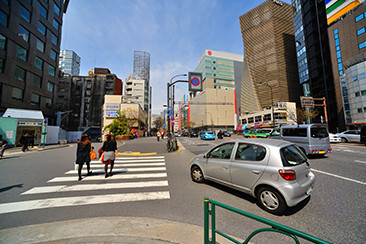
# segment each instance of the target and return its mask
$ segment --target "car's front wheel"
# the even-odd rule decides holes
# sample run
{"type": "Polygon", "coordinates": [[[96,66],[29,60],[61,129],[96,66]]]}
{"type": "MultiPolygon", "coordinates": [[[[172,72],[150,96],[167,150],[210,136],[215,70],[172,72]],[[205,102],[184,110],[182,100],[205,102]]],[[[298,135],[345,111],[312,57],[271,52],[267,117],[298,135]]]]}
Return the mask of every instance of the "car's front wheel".
{"type": "Polygon", "coordinates": [[[204,181],[204,176],[202,170],[197,166],[193,166],[191,169],[191,177],[193,181],[199,183],[203,183],[204,181]]]}
{"type": "Polygon", "coordinates": [[[348,141],[346,138],[342,137],[341,140],[342,144],[343,143],[349,142],[348,141]]]}
{"type": "Polygon", "coordinates": [[[264,187],[260,189],[259,189],[257,193],[257,199],[260,206],[265,210],[273,214],[280,215],[282,215],[285,211],[287,206],[281,194],[276,191],[275,189],[268,187],[264,187]]]}

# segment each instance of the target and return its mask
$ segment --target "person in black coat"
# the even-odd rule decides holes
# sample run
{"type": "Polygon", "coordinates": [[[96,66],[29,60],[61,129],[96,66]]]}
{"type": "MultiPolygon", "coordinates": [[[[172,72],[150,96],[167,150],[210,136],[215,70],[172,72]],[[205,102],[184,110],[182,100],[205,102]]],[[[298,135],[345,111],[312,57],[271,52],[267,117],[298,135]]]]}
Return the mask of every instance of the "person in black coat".
{"type": "Polygon", "coordinates": [[[28,151],[29,139],[29,135],[28,133],[24,133],[26,134],[22,135],[19,141],[20,144],[22,144],[22,150],[24,153],[27,149],[28,151]]]}
{"type": "Polygon", "coordinates": [[[104,154],[103,158],[104,156],[103,162],[105,165],[104,169],[105,171],[105,178],[106,178],[113,175],[112,172],[114,165],[114,161],[118,156],[117,144],[115,140],[113,139],[111,134],[109,134],[106,136],[106,140],[103,144],[102,150],[104,154]],[[108,174],[108,166],[109,162],[111,166],[110,168],[110,172],[108,174]]]}
{"type": "Polygon", "coordinates": [[[3,139],[1,133],[0,136],[0,159],[2,158],[5,150],[6,145],[8,144],[7,140],[3,139]]]}
{"type": "Polygon", "coordinates": [[[87,171],[88,171],[87,175],[90,176],[92,173],[92,171],[90,171],[90,161],[91,143],[89,139],[88,140],[88,135],[84,134],[79,141],[77,145],[77,153],[76,158],[77,156],[76,163],[79,165],[78,170],[78,179],[79,181],[82,180],[81,173],[82,168],[84,163],[86,163],[87,167],[87,171]]]}

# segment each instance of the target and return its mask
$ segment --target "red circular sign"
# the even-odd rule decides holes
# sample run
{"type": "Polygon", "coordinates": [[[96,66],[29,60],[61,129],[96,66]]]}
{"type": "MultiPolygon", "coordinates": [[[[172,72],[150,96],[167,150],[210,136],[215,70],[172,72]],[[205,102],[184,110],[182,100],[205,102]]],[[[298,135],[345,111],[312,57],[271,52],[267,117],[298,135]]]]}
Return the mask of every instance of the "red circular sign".
{"type": "Polygon", "coordinates": [[[191,80],[192,87],[193,86],[195,86],[196,87],[200,85],[200,79],[197,77],[193,77],[191,80]]]}
{"type": "Polygon", "coordinates": [[[208,51],[208,55],[212,55],[212,52],[210,51],[208,51]]]}

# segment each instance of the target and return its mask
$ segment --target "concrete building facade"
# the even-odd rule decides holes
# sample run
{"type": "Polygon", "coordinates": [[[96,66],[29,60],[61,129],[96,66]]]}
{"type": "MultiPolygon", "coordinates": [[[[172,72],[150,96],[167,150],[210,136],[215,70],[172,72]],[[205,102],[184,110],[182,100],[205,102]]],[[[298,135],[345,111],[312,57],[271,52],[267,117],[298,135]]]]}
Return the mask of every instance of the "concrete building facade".
{"type": "Polygon", "coordinates": [[[95,68],[94,73],[88,76],[66,76],[61,78],[58,88],[58,96],[57,111],[68,113],[61,122],[61,126],[67,130],[82,130],[91,127],[101,127],[102,111],[105,95],[122,95],[122,80],[105,68],[95,68]]]}
{"type": "Polygon", "coordinates": [[[203,91],[196,94],[192,93],[190,101],[188,105],[188,113],[186,117],[189,118],[189,127],[196,130],[211,129],[215,130],[224,129],[233,130],[237,123],[238,118],[234,116],[237,114],[236,108],[236,88],[241,86],[242,62],[244,58],[242,55],[219,51],[210,50],[206,49],[201,56],[199,64],[194,72],[202,72],[202,79],[203,91]]]}
{"type": "Polygon", "coordinates": [[[264,108],[270,106],[274,101],[293,102],[299,103],[299,98],[301,94],[301,88],[298,79],[298,72],[297,65],[293,23],[293,13],[291,5],[278,1],[267,0],[262,4],[239,17],[245,54],[245,59],[243,63],[243,69],[241,95],[241,114],[260,111],[264,108]]]}
{"type": "Polygon", "coordinates": [[[74,51],[70,50],[61,50],[60,53],[59,62],[59,66],[62,72],[73,76],[79,76],[80,74],[80,63],[81,59],[74,51]]]}
{"type": "Polygon", "coordinates": [[[364,119],[366,105],[363,101],[366,95],[365,82],[365,73],[362,65],[366,59],[365,55],[366,51],[366,3],[362,3],[332,23],[328,28],[329,41],[333,72],[334,83],[337,99],[337,109],[340,114],[340,125],[342,121],[341,131],[352,127],[359,127],[361,122],[366,122],[364,119]]]}
{"type": "Polygon", "coordinates": [[[69,1],[58,1],[54,0],[44,1],[35,0],[31,1],[26,1],[14,0],[12,1],[0,1],[0,115],[4,113],[6,108],[12,108],[36,110],[41,110],[43,114],[49,121],[51,125],[55,123],[55,93],[58,82],[58,62],[60,50],[63,16],[66,12],[69,1]]]}
{"type": "Polygon", "coordinates": [[[130,75],[129,77],[125,79],[124,96],[123,98],[125,102],[129,101],[133,103],[137,103],[141,105],[142,108],[144,108],[146,104],[145,103],[146,99],[145,84],[145,80],[143,79],[135,79],[133,75],[130,75]]]}

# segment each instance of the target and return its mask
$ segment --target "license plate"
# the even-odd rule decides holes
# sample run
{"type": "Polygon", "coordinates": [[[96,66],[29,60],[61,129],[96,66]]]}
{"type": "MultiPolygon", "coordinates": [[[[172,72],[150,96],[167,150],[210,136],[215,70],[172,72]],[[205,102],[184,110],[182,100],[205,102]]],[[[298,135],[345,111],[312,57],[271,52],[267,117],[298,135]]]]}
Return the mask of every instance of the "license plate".
{"type": "Polygon", "coordinates": [[[313,186],[312,186],[307,190],[306,194],[309,195],[310,195],[313,189],[313,186]]]}
{"type": "Polygon", "coordinates": [[[319,154],[324,154],[326,152],[323,150],[319,150],[319,154]]]}

